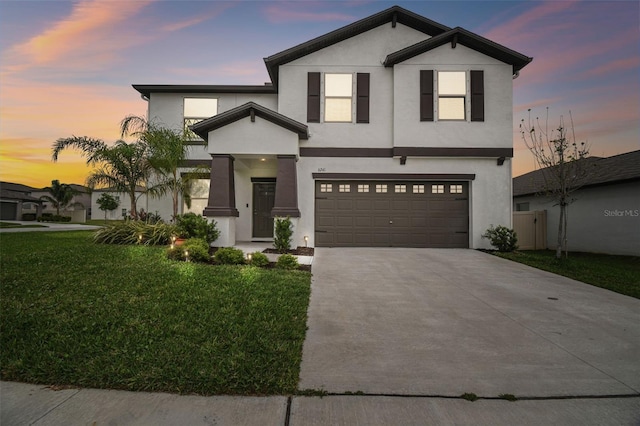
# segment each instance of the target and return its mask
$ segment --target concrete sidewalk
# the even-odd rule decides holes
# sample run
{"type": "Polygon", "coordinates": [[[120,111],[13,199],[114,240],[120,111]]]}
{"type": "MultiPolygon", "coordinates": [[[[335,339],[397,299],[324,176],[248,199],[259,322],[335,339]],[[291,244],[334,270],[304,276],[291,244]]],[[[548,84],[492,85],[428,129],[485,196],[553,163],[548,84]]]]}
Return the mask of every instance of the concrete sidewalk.
{"type": "Polygon", "coordinates": [[[203,397],[153,393],[87,389],[70,389],[54,391],[42,386],[10,382],[0,382],[0,425],[158,425],[245,425],[268,426],[351,425],[536,425],[560,424],[566,426],[577,425],[640,425],[640,397],[627,398],[577,399],[525,401],[481,400],[470,402],[465,400],[432,397],[342,396],[309,397],[299,396],[246,397],[226,396],[203,397]]]}
{"type": "Polygon", "coordinates": [[[87,230],[92,230],[99,229],[99,226],[91,225],[64,223],[39,222],[33,221],[11,221],[3,220],[3,222],[26,226],[25,227],[11,228],[0,228],[0,233],[36,232],[64,231],[87,230]],[[27,227],[36,225],[39,227],[27,227]]]}

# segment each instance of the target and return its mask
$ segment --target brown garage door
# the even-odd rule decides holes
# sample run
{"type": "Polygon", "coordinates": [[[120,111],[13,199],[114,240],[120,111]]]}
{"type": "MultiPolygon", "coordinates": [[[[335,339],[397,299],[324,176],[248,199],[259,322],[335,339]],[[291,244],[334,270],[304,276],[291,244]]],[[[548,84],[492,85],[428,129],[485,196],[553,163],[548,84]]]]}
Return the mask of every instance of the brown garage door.
{"type": "Polygon", "coordinates": [[[320,247],[373,246],[467,248],[469,239],[469,227],[468,182],[338,181],[316,181],[315,220],[315,244],[320,247]]]}

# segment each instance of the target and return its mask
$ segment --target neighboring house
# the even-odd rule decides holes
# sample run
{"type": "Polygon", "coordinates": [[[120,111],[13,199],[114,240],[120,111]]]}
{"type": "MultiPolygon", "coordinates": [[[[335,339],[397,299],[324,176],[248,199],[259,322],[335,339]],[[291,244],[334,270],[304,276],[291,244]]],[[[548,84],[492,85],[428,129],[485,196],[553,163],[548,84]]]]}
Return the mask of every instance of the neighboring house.
{"type": "MultiPolygon", "coordinates": [[[[131,212],[131,201],[129,196],[127,193],[117,192],[110,188],[104,188],[102,189],[94,189],[91,194],[91,209],[93,213],[93,218],[98,220],[105,218],[105,211],[101,210],[97,202],[97,201],[103,193],[108,193],[116,199],[118,203],[118,207],[114,210],[106,212],[107,213],[106,218],[109,220],[120,220],[126,217],[129,217],[131,212]]],[[[141,208],[148,212],[149,212],[147,196],[144,193],[145,189],[141,187],[137,187],[137,199],[136,204],[139,212],[141,208]]]]}
{"type": "Polygon", "coordinates": [[[42,202],[38,198],[31,195],[32,191],[38,191],[34,188],[24,185],[7,182],[0,182],[0,220],[22,220],[23,211],[35,213],[34,219],[42,214],[42,202]]]}
{"type": "MultiPolygon", "coordinates": [[[[583,186],[572,194],[573,203],[568,206],[568,231],[567,242],[569,251],[578,251],[640,256],[640,150],[605,158],[591,157],[587,159],[590,171],[584,182],[583,186]]],[[[559,208],[554,201],[544,195],[545,184],[543,170],[537,170],[513,179],[513,195],[514,211],[530,211],[547,210],[547,243],[550,248],[556,248],[559,216],[559,208]]]]}
{"type": "MultiPolygon", "coordinates": [[[[74,221],[80,221],[81,216],[85,216],[86,220],[91,218],[91,192],[89,187],[75,184],[69,184],[77,193],[66,207],[60,209],[60,214],[64,216],[72,216],[74,221]]],[[[43,213],[49,213],[56,214],[57,210],[52,203],[45,200],[43,200],[43,213]]],[[[52,196],[46,189],[42,188],[43,189],[34,189],[30,195],[39,199],[42,196],[52,196]]],[[[27,213],[24,210],[23,213],[27,213]]]]}
{"type": "MultiPolygon", "coordinates": [[[[290,217],[294,223],[293,245],[321,246],[489,247],[480,235],[493,224],[511,226],[511,160],[513,156],[512,81],[532,59],[459,27],[450,28],[396,6],[264,59],[271,81],[261,86],[179,85],[133,85],[148,102],[148,119],[178,130],[188,125],[192,133],[191,153],[184,166],[211,165],[210,178],[200,181],[199,205],[204,215],[216,221],[221,232],[217,245],[228,246],[236,242],[273,238],[273,216],[290,217]]],[[[170,200],[148,200],[149,210],[158,210],[165,219],[171,215],[170,200]]]]}

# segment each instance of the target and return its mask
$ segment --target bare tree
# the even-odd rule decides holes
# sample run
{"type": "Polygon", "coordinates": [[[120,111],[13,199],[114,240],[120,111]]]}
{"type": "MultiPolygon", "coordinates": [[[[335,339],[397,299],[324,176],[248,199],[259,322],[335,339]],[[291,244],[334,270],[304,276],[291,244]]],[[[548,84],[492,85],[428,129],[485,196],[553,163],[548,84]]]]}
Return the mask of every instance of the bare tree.
{"type": "Polygon", "coordinates": [[[561,258],[563,250],[568,255],[567,246],[568,206],[576,199],[571,195],[582,186],[593,165],[588,159],[589,147],[585,142],[576,142],[574,127],[571,112],[569,111],[571,130],[570,134],[565,126],[564,117],[560,115],[559,126],[549,131],[549,108],[547,108],[544,123],[537,117],[532,121],[530,108],[528,122],[521,120],[520,131],[525,144],[534,157],[544,179],[541,194],[551,198],[560,209],[556,254],[556,258],[561,258]]]}

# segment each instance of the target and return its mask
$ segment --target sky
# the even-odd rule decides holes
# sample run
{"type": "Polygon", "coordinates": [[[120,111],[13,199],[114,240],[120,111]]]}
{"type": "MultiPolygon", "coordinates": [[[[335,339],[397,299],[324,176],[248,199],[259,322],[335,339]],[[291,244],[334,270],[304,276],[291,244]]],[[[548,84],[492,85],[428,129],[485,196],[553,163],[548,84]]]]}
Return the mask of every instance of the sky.
{"type": "Polygon", "coordinates": [[[111,143],[118,139],[119,122],[127,115],[145,115],[147,105],[131,84],[262,84],[270,80],[262,59],[373,14],[396,4],[449,27],[459,26],[535,59],[514,79],[514,177],[535,169],[534,159],[523,143],[517,125],[530,115],[544,117],[548,106],[551,126],[557,126],[560,116],[572,115],[577,140],[589,142],[591,155],[609,156],[640,149],[640,2],[636,1],[426,1],[188,1],[146,0],[124,1],[97,0],[77,1],[0,1],[0,180],[38,187],[48,186],[53,178],[65,183],[83,184],[89,171],[81,157],[72,151],[62,152],[57,163],[51,162],[51,146],[58,137],[89,136],[111,143]]]}

